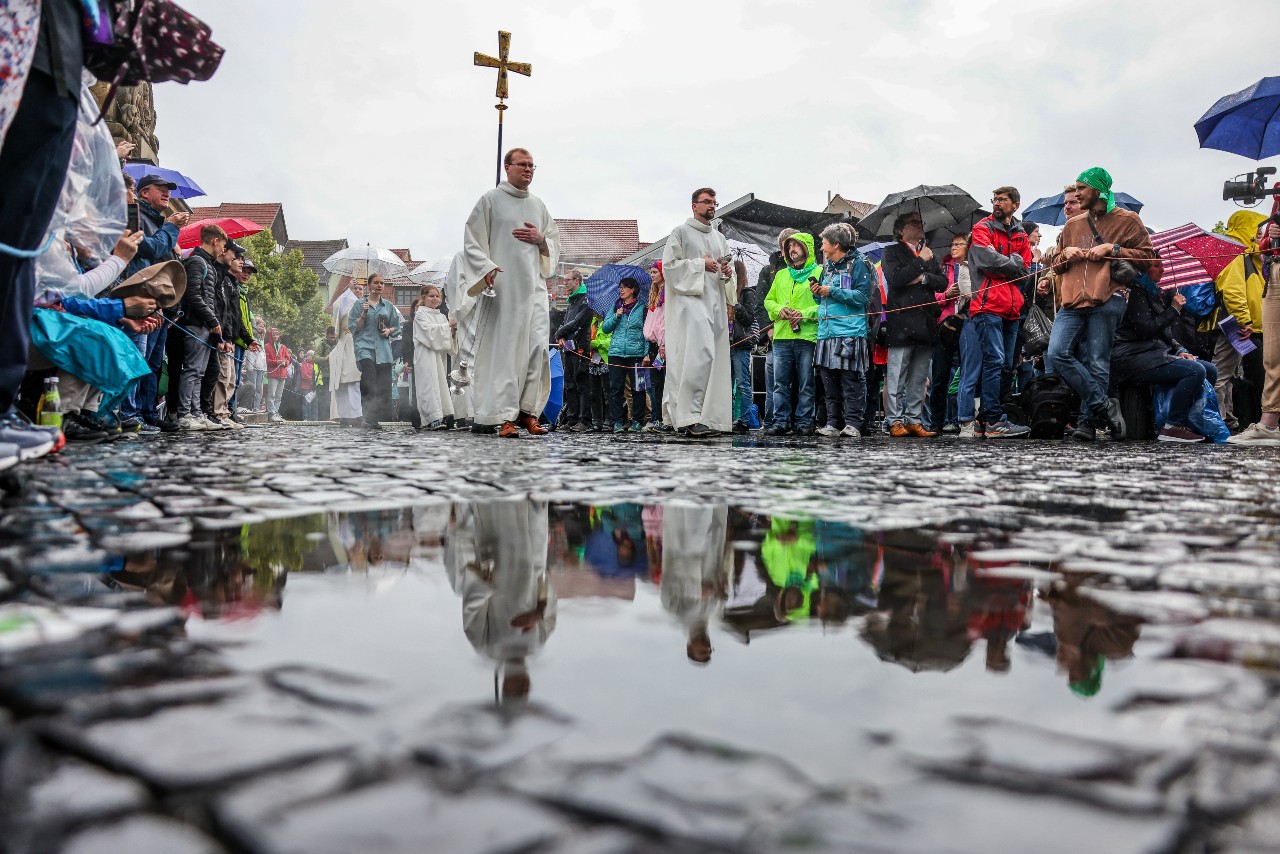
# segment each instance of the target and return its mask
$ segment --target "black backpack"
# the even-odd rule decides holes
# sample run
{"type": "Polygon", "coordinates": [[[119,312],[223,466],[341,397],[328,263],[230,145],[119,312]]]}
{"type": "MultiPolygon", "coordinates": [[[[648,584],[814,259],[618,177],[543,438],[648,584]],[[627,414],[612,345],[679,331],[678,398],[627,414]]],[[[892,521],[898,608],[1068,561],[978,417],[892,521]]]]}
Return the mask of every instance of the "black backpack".
{"type": "Polygon", "coordinates": [[[1033,378],[1022,392],[1022,404],[1027,414],[1031,439],[1063,439],[1067,424],[1074,419],[1080,403],[1078,395],[1060,375],[1051,373],[1033,378]]]}

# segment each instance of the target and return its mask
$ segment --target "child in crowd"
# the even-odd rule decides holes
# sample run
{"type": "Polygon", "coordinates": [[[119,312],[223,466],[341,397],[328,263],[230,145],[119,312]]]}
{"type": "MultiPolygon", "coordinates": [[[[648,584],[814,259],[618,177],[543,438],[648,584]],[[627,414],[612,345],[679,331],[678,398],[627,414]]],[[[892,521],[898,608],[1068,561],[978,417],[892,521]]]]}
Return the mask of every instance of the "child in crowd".
{"type": "Polygon", "coordinates": [[[414,352],[413,369],[417,406],[422,425],[427,429],[438,430],[446,429],[444,418],[455,414],[448,390],[448,356],[457,351],[456,320],[446,317],[440,310],[443,299],[443,291],[437,285],[424,285],[419,292],[419,305],[414,314],[413,323],[414,352]]]}

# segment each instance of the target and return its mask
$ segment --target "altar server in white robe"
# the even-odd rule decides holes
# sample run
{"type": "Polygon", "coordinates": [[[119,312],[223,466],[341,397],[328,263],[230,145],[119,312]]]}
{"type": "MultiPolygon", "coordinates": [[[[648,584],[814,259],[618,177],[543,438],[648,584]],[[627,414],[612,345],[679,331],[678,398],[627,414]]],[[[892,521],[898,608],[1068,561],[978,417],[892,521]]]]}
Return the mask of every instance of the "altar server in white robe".
{"type": "Polygon", "coordinates": [[[341,421],[355,422],[362,420],[362,406],[360,392],[361,373],[355,357],[354,340],[348,325],[348,313],[364,296],[364,281],[354,280],[348,289],[335,300],[331,307],[331,319],[339,340],[329,355],[329,377],[331,392],[331,411],[341,421]]]}
{"type": "Polygon", "coordinates": [[[417,406],[422,426],[428,429],[445,429],[445,418],[454,414],[453,404],[448,389],[448,356],[456,351],[455,322],[439,311],[443,301],[443,291],[438,285],[424,285],[420,291],[420,304],[414,313],[412,331],[414,342],[413,373],[417,406]]]}
{"type": "Polygon", "coordinates": [[[665,323],[666,377],[663,404],[663,420],[685,435],[701,438],[732,430],[732,382],[729,343],[729,293],[736,293],[736,281],[727,240],[711,226],[716,207],[715,192],[707,187],[693,193],[693,216],[671,233],[664,247],[663,268],[666,291],[665,323]]]}
{"type": "MultiPolygon", "coordinates": [[[[462,252],[457,252],[454,257],[446,277],[445,286],[445,297],[450,319],[456,321],[456,339],[458,343],[458,350],[450,360],[451,373],[460,369],[461,361],[466,359],[468,384],[470,377],[470,365],[473,360],[476,301],[482,297],[468,295],[468,284],[461,278],[462,252]]],[[[455,393],[451,382],[450,389],[455,416],[455,427],[461,421],[470,421],[472,413],[470,385],[458,386],[455,393]]]]}
{"type": "Polygon", "coordinates": [[[497,426],[500,437],[517,437],[519,426],[536,435],[547,431],[537,423],[550,393],[549,338],[546,280],[553,275],[559,252],[559,230],[542,201],[528,192],[536,168],[529,151],[515,147],[503,157],[507,180],[481,197],[466,223],[460,275],[474,295],[490,284],[496,294],[477,298],[471,392],[476,425],[497,426]]]}

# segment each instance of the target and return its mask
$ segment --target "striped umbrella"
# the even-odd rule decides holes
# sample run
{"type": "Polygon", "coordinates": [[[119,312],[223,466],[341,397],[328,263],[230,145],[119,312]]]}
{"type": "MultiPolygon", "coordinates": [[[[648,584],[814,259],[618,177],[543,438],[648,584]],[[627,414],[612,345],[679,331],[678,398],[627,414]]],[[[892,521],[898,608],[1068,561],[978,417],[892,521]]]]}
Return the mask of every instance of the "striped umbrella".
{"type": "Polygon", "coordinates": [[[1209,275],[1204,265],[1193,256],[1176,245],[1180,241],[1207,236],[1207,232],[1191,222],[1182,226],[1151,235],[1152,244],[1159,254],[1164,268],[1164,273],[1159,285],[1163,289],[1180,288],[1213,280],[1213,276],[1209,275]]]}

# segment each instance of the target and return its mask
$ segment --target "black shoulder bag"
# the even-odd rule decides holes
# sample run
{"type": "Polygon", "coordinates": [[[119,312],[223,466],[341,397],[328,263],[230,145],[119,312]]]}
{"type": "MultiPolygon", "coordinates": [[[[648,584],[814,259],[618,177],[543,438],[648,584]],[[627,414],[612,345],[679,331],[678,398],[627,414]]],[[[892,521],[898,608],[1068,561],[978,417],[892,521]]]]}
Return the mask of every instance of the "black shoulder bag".
{"type": "MultiPolygon", "coordinates": [[[[1111,259],[1110,264],[1110,276],[1113,281],[1127,287],[1140,275],[1137,266],[1128,260],[1120,259],[1111,259]]],[[[1096,241],[1096,245],[1100,245],[1106,242],[1097,230],[1093,215],[1089,213],[1087,220],[1096,241]]]]}

